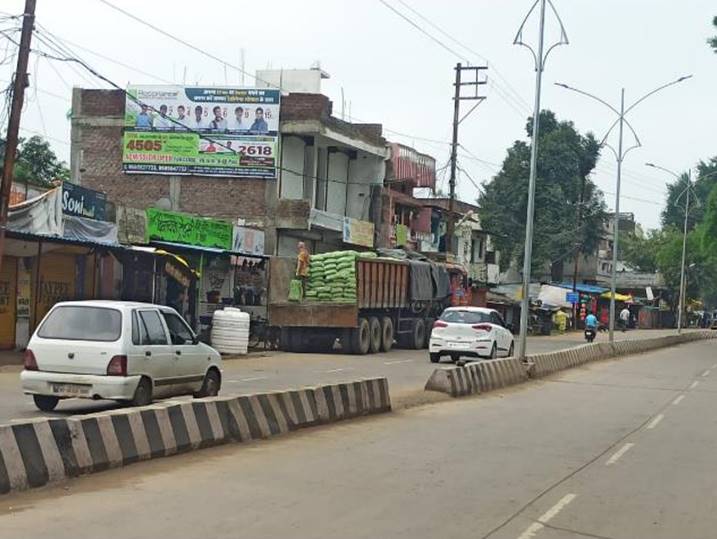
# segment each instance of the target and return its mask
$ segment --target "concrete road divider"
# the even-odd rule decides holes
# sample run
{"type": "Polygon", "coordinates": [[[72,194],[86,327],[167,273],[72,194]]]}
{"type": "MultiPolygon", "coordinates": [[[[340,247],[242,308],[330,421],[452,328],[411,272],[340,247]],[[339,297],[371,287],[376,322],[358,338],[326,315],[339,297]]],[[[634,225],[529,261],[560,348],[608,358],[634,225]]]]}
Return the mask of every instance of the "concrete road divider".
{"type": "Polygon", "coordinates": [[[0,494],[37,487],[68,478],[130,464],[137,461],[158,458],[220,444],[258,440],[289,433],[299,429],[377,413],[389,412],[391,408],[387,378],[376,378],[347,383],[252,395],[198,399],[191,401],[165,401],[147,407],[122,409],[82,416],[63,418],[44,418],[0,426],[0,494]]]}
{"type": "Polygon", "coordinates": [[[516,358],[501,359],[480,361],[469,363],[463,367],[447,367],[436,369],[425,386],[425,390],[444,392],[456,397],[485,392],[524,382],[528,379],[526,366],[516,358]]]}
{"type": "Polygon", "coordinates": [[[539,378],[565,369],[579,366],[593,361],[640,353],[684,343],[705,339],[717,338],[717,331],[692,331],[687,333],[646,339],[616,341],[615,343],[603,342],[583,345],[564,350],[527,356],[527,362],[523,363],[514,358],[481,361],[470,363],[463,367],[446,367],[435,369],[425,386],[425,390],[442,392],[457,397],[480,393],[524,382],[529,378],[539,378]]]}

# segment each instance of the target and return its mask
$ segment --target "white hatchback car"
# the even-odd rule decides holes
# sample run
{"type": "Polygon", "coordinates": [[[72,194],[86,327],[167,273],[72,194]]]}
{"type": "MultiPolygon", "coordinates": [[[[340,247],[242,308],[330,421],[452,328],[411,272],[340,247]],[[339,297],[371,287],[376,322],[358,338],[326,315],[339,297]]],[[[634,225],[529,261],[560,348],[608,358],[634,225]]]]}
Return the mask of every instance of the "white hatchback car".
{"type": "Polygon", "coordinates": [[[498,312],[491,309],[475,307],[452,307],[445,310],[439,319],[434,323],[430,339],[429,350],[431,362],[437,363],[442,356],[449,356],[455,362],[461,357],[479,357],[496,358],[500,353],[512,357],[514,350],[514,340],[511,332],[498,312]]]}
{"type": "Polygon", "coordinates": [[[49,311],[31,338],[26,351],[21,379],[23,391],[33,396],[36,406],[43,411],[52,411],[63,398],[109,399],[127,402],[133,405],[147,405],[156,397],[189,394],[199,397],[218,395],[221,385],[221,355],[211,347],[199,341],[185,321],[172,308],[150,304],[115,301],[75,301],[58,303],[49,311]]]}

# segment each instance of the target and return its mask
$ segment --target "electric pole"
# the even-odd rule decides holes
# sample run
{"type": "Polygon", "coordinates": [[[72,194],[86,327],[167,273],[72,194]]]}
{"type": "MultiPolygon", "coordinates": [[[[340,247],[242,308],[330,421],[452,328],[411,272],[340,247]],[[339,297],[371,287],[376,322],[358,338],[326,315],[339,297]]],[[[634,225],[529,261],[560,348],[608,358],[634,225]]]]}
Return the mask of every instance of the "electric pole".
{"type": "Polygon", "coordinates": [[[9,205],[18,141],[19,129],[25,89],[28,85],[28,65],[31,39],[34,25],[36,0],[26,0],[23,16],[23,21],[15,75],[12,87],[12,99],[6,138],[2,180],[0,191],[0,269],[2,265],[6,228],[8,217],[9,205]]]}
{"type": "Polygon", "coordinates": [[[449,204],[446,240],[446,253],[453,253],[453,240],[455,232],[455,194],[457,165],[458,133],[459,124],[469,116],[486,97],[479,95],[479,87],[487,83],[486,79],[480,80],[480,72],[487,70],[487,66],[463,66],[459,61],[455,67],[454,102],[453,132],[451,150],[451,164],[449,186],[449,204]],[[460,114],[460,100],[470,100],[477,102],[461,119],[460,114]],[[475,74],[475,79],[467,82],[462,81],[462,74],[465,70],[475,74]],[[462,86],[473,87],[476,92],[472,95],[462,96],[462,86]]]}

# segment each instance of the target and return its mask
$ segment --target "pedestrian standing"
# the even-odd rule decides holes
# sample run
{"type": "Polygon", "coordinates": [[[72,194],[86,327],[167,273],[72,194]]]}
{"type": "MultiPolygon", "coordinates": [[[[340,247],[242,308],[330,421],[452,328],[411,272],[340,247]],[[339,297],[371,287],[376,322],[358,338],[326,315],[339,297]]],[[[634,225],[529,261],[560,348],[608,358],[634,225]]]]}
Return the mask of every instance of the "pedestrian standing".
{"type": "Polygon", "coordinates": [[[623,332],[627,331],[631,315],[630,311],[626,305],[619,315],[619,319],[621,327],[623,332]]]}
{"type": "Polygon", "coordinates": [[[296,278],[300,280],[302,285],[302,299],[306,291],[306,284],[309,275],[310,257],[309,251],[306,247],[304,242],[298,242],[297,247],[297,255],[296,278]]]}

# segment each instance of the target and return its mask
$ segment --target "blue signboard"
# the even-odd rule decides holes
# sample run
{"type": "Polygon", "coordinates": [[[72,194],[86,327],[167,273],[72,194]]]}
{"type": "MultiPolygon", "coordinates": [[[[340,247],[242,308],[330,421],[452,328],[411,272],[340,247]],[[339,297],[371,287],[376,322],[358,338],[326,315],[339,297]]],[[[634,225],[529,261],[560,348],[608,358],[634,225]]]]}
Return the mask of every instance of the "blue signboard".
{"type": "Polygon", "coordinates": [[[576,304],[580,301],[579,297],[579,293],[575,292],[567,292],[566,295],[566,301],[572,304],[576,304]]]}

